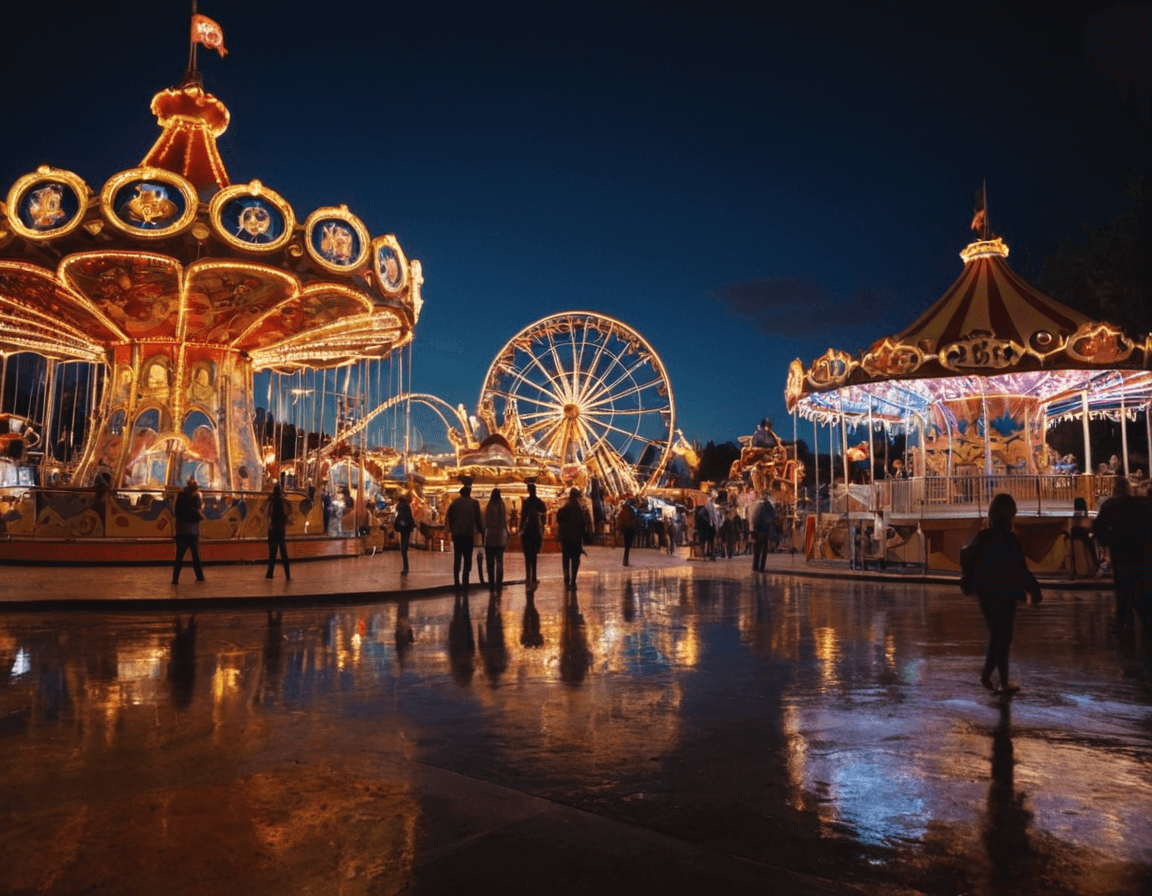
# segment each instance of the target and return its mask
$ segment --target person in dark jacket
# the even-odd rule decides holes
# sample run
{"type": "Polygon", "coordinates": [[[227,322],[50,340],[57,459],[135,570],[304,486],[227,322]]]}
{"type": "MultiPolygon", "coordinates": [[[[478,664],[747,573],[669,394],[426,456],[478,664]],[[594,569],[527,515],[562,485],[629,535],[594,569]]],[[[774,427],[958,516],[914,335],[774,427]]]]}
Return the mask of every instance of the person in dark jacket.
{"type": "Polygon", "coordinates": [[[1133,610],[1137,603],[1142,603],[1144,560],[1149,520],[1146,504],[1130,493],[1128,479],[1119,475],[1115,482],[1113,496],[1101,505],[1092,527],[1092,533],[1097,542],[1107,547],[1114,581],[1116,625],[1127,628],[1133,624],[1133,610]]]}
{"type": "Polygon", "coordinates": [[[537,496],[535,482],[529,479],[526,484],[528,493],[522,504],[520,515],[519,532],[525,563],[525,576],[527,586],[532,587],[538,584],[537,569],[537,558],[542,546],[544,526],[547,510],[543,501],[537,496]]]}
{"type": "Polygon", "coordinates": [[[174,508],[176,553],[173,570],[172,585],[178,584],[185,554],[191,551],[191,558],[197,582],[205,581],[198,548],[199,522],[203,519],[202,502],[199,490],[199,484],[195,478],[189,478],[185,487],[177,497],[174,508]]]}
{"type": "Polygon", "coordinates": [[[484,520],[479,502],[471,497],[471,486],[465,485],[460,490],[459,496],[450,504],[446,517],[446,523],[452,540],[454,552],[454,583],[456,587],[469,588],[472,563],[472,555],[476,534],[484,532],[484,520]]]}
{"type": "Polygon", "coordinates": [[[966,549],[971,554],[965,564],[970,571],[971,578],[968,585],[976,594],[990,634],[980,681],[985,687],[1004,695],[1011,695],[1020,689],[1009,680],[1009,651],[1013,635],[1016,605],[1031,593],[1034,603],[1040,603],[1042,596],[1038,582],[1028,568],[1022,547],[1012,528],[1017,509],[1012,495],[1001,493],[994,497],[989,507],[988,527],[980,531],[966,549]],[[999,674],[999,688],[993,684],[992,673],[995,668],[999,674]]]}
{"type": "Polygon", "coordinates": [[[398,499],[396,512],[393,527],[399,536],[399,543],[402,560],[402,566],[401,575],[407,575],[409,571],[408,553],[411,535],[416,525],[410,502],[406,496],[402,495],[398,499]]]}
{"type": "Polygon", "coordinates": [[[583,550],[583,545],[585,530],[585,521],[583,509],[580,502],[580,491],[576,488],[571,488],[568,500],[557,512],[556,518],[558,534],[561,545],[564,583],[566,588],[575,589],[577,575],[583,550]]]}
{"type": "Polygon", "coordinates": [[[286,530],[290,509],[283,495],[281,486],[278,482],[274,486],[268,501],[267,517],[268,521],[267,537],[269,556],[266,578],[272,580],[278,551],[282,559],[286,580],[291,581],[289,558],[286,543],[286,530]]]}

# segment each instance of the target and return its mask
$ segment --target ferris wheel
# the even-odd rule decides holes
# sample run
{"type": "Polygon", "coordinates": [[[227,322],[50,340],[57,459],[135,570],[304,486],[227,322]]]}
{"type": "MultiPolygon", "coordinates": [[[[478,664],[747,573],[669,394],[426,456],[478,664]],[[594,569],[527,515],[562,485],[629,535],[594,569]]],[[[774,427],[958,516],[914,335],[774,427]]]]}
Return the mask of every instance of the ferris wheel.
{"type": "Polygon", "coordinates": [[[569,311],[539,320],[512,337],[491,363],[480,394],[480,409],[516,432],[522,450],[551,458],[563,466],[582,465],[610,492],[627,495],[658,483],[671,453],[675,420],[675,406],[670,382],[660,358],[640,334],[616,319],[591,312],[569,311]]]}

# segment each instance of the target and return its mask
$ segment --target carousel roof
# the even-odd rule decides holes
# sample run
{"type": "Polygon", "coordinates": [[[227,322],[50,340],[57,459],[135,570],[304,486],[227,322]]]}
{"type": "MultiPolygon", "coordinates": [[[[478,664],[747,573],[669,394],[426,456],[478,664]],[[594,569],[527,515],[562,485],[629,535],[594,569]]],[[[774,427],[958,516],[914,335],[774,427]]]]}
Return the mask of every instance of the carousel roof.
{"type": "Polygon", "coordinates": [[[228,126],[230,112],[195,79],[156,94],[151,105],[163,132],[139,166],[113,175],[97,193],[77,174],[44,166],[16,181],[0,206],[0,352],[33,351],[58,360],[104,361],[111,346],[142,340],[198,343],[249,354],[255,368],[284,370],[340,366],[359,359],[381,357],[410,340],[421,309],[422,272],[419,261],[409,261],[393,235],[372,238],[364,224],[345,206],[316,209],[300,224],[289,202],[257,180],[232,185],[217,150],[216,139],[228,126]]]}
{"type": "Polygon", "coordinates": [[[798,359],[791,363],[785,397],[789,408],[811,417],[868,415],[897,421],[938,401],[970,395],[1003,394],[1032,397],[1042,403],[1066,403],[1088,389],[1103,402],[1120,394],[1135,398],[1129,381],[1147,384],[1146,368],[1151,355],[1147,339],[1137,341],[1110,324],[1095,321],[1041,293],[1016,275],[1007,262],[1009,249],[999,237],[973,242],[961,254],[965,266],[960,276],[940,298],[903,331],[882,338],[855,356],[832,348],[805,369],[798,359]]]}

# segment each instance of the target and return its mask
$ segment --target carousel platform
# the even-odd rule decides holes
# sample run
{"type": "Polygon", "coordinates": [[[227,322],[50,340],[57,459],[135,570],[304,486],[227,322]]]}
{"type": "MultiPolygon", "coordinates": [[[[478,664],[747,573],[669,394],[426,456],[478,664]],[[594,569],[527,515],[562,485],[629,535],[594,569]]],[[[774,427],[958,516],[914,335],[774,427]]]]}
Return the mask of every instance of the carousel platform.
{"type": "MultiPolygon", "coordinates": [[[[0,610],[122,609],[126,611],[229,606],[270,606],[368,603],[444,595],[453,592],[451,551],[410,551],[410,574],[402,577],[399,552],[388,550],[332,562],[292,562],[292,581],[285,581],[282,566],[277,566],[274,579],[265,579],[266,557],[257,563],[206,563],[204,583],[197,583],[186,564],[179,586],[170,585],[170,566],[86,567],[9,566],[0,570],[5,585],[0,590],[0,610]]],[[[579,577],[579,588],[589,590],[610,579],[657,570],[690,577],[704,565],[713,578],[719,570],[737,582],[755,578],[749,555],[711,561],[693,558],[684,546],[671,555],[654,549],[633,549],[629,568],[623,568],[620,548],[589,546],[579,577]]],[[[852,569],[846,562],[805,560],[801,553],[769,554],[767,575],[881,583],[885,582],[957,587],[958,575],[907,567],[852,569]]],[[[1045,587],[1064,590],[1097,590],[1111,588],[1111,578],[1071,578],[1065,575],[1038,576],[1045,587]]],[[[556,554],[541,555],[539,570],[542,589],[562,588],[560,558],[556,554]]],[[[506,556],[504,588],[524,589],[524,567],[521,555],[514,551],[506,556]]],[[[472,590],[478,594],[488,589],[478,584],[473,566],[472,590]]]]}

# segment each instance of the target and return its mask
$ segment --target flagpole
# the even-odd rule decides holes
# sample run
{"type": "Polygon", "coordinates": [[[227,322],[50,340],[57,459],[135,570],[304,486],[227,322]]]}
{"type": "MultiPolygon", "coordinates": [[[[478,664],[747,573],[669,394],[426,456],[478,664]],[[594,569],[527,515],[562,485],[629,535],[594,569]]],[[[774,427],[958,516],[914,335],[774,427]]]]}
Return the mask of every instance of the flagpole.
{"type": "Polygon", "coordinates": [[[186,83],[194,80],[197,73],[197,41],[195,40],[194,25],[198,10],[197,0],[191,0],[191,15],[189,27],[190,48],[188,64],[184,79],[186,83]]]}
{"type": "Polygon", "coordinates": [[[982,198],[984,214],[983,224],[984,224],[983,240],[986,241],[989,239],[990,231],[990,224],[986,188],[986,177],[982,184],[982,198]]]}

